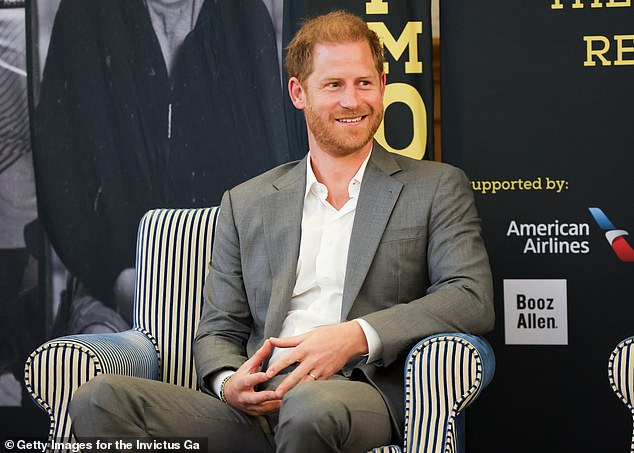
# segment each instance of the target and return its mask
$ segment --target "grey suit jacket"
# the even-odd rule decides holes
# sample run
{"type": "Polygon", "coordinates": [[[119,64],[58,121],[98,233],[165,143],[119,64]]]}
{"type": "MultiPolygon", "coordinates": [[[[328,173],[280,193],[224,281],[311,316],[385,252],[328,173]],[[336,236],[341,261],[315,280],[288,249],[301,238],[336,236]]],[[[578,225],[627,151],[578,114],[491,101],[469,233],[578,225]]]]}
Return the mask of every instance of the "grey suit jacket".
{"type": "MultiPolygon", "coordinates": [[[[346,269],[341,320],[363,318],[376,330],[383,344],[382,359],[372,364],[361,364],[344,372],[369,381],[381,391],[390,409],[395,427],[395,441],[400,441],[404,424],[403,366],[406,353],[420,339],[430,334],[455,331],[482,334],[492,329],[494,321],[490,267],[480,233],[480,224],[469,182],[462,171],[446,164],[415,160],[389,153],[375,143],[363,179],[354,221],[346,269]]],[[[225,193],[216,230],[211,269],[205,285],[206,305],[194,345],[194,353],[201,386],[205,387],[204,377],[223,369],[236,369],[269,337],[278,335],[288,310],[296,276],[307,162],[306,157],[302,161],[285,164],[244,183],[225,193]]]]}

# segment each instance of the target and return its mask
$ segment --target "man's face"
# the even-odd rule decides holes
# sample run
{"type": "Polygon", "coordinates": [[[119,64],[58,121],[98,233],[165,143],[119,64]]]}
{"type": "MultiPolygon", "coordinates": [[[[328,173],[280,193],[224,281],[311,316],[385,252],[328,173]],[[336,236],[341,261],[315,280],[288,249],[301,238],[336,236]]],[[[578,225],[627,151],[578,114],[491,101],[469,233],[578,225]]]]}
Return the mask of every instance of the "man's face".
{"type": "Polygon", "coordinates": [[[364,40],[355,42],[317,44],[314,49],[313,64],[313,71],[301,85],[296,79],[288,84],[292,99],[296,107],[304,110],[309,136],[312,140],[311,149],[316,145],[329,154],[337,156],[348,155],[358,151],[370,142],[381,122],[383,115],[383,96],[385,85],[385,76],[377,72],[369,45],[364,40]]]}

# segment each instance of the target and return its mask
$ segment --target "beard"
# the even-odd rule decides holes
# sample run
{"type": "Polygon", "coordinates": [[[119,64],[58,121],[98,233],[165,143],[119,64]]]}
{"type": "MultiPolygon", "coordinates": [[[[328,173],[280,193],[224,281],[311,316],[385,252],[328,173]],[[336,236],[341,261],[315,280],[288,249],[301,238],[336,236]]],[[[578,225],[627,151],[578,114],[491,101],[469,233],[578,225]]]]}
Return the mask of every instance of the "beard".
{"type": "Polygon", "coordinates": [[[372,140],[381,123],[383,116],[383,110],[375,111],[372,107],[368,106],[367,110],[363,112],[346,112],[342,116],[349,118],[364,116],[363,122],[365,123],[364,127],[352,128],[348,128],[343,125],[340,126],[336,120],[336,115],[331,114],[326,117],[315,112],[310,105],[306,105],[304,111],[307,127],[314,137],[318,145],[325,151],[334,156],[344,156],[352,154],[362,148],[372,140]]]}

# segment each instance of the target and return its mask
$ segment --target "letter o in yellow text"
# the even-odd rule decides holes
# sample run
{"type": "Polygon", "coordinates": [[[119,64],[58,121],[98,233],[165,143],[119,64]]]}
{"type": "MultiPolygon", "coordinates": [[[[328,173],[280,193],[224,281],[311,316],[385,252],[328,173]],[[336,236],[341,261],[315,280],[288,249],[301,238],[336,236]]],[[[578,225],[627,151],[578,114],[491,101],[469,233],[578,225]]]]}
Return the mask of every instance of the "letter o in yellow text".
{"type": "Polygon", "coordinates": [[[400,102],[406,104],[410,109],[412,116],[413,135],[410,144],[403,149],[393,149],[386,140],[384,122],[382,122],[375,135],[376,140],[386,149],[391,152],[417,159],[421,159],[425,156],[427,141],[427,114],[425,104],[423,99],[419,93],[413,86],[403,83],[394,83],[386,85],[384,100],[384,113],[390,105],[396,102],[400,102]]]}

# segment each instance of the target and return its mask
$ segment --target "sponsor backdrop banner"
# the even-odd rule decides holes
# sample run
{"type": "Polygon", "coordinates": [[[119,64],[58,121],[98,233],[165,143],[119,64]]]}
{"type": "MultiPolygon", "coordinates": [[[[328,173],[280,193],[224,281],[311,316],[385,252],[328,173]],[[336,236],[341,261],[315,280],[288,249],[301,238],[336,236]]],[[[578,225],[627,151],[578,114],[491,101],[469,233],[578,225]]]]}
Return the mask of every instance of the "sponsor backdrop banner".
{"type": "Polygon", "coordinates": [[[612,349],[623,338],[634,334],[634,239],[626,233],[634,230],[634,128],[632,122],[634,115],[634,7],[630,0],[513,0],[482,2],[455,0],[441,3],[442,63],[443,160],[463,167],[472,180],[494,273],[497,317],[496,331],[490,336],[499,364],[494,382],[468,415],[469,452],[509,451],[518,452],[628,451],[631,439],[631,414],[612,392],[607,377],[607,362],[612,349]]]}

